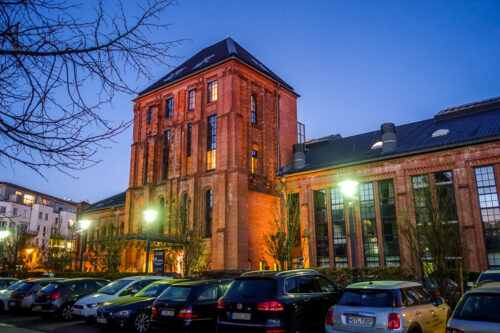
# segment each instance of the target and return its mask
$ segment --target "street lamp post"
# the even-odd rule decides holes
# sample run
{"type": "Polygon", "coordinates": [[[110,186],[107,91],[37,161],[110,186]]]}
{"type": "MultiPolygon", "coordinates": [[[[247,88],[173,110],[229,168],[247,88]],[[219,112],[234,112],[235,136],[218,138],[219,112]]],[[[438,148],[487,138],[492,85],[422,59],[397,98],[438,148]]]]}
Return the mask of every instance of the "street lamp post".
{"type": "Polygon", "coordinates": [[[157,211],[153,210],[148,210],[144,211],[144,216],[146,221],[147,229],[147,238],[146,259],[146,263],[145,272],[147,275],[149,268],[149,261],[150,243],[151,223],[155,220],[158,213],[157,211]]]}
{"type": "Polygon", "coordinates": [[[81,244],[80,263],[80,271],[83,271],[83,259],[86,245],[87,231],[88,227],[90,226],[91,222],[90,220],[80,220],[79,222],[81,230],[81,235],[82,239],[81,244]]]}
{"type": "Polygon", "coordinates": [[[350,180],[346,180],[339,183],[342,192],[348,199],[348,219],[350,235],[351,258],[352,268],[357,266],[356,258],[355,237],[354,229],[353,212],[353,202],[357,199],[355,195],[357,188],[359,184],[357,181],[350,180]]]}

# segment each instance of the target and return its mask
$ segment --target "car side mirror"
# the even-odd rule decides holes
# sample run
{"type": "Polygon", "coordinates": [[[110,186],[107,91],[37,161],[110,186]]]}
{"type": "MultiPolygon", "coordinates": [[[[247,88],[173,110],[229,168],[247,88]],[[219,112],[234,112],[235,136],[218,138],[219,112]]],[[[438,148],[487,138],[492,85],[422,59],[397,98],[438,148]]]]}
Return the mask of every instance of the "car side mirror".
{"type": "Polygon", "coordinates": [[[435,301],[435,306],[439,306],[443,304],[444,302],[443,298],[441,297],[437,297],[435,301]]]}

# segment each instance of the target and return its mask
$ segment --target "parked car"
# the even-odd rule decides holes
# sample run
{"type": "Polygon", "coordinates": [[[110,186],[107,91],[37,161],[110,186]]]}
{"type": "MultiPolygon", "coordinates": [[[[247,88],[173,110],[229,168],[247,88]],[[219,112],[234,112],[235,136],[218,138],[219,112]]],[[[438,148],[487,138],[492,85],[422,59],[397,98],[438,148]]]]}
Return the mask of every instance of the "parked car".
{"type": "Polygon", "coordinates": [[[96,318],[96,314],[97,308],[107,302],[120,297],[133,295],[154,281],[171,279],[171,277],[155,276],[134,276],[116,280],[100,289],[95,293],[91,294],[80,299],[75,303],[72,309],[72,315],[76,317],[80,317],[90,322],[96,318]]]}
{"type": "Polygon", "coordinates": [[[218,300],[227,290],[232,280],[214,280],[201,280],[176,283],[163,292],[155,301],[152,308],[151,325],[155,328],[177,333],[206,332],[215,332],[217,319],[217,308],[218,300]]]}
{"type": "Polygon", "coordinates": [[[7,288],[3,290],[0,290],[0,312],[9,310],[8,304],[10,297],[11,293],[26,281],[27,280],[20,280],[15,283],[11,285],[7,288]]]}
{"type": "Polygon", "coordinates": [[[324,318],[329,307],[338,301],[341,290],[328,279],[316,271],[305,269],[280,272],[268,271],[260,271],[244,273],[241,277],[235,279],[225,294],[218,302],[218,332],[233,332],[241,330],[255,332],[322,332],[324,328],[324,318]]]}
{"type": "Polygon", "coordinates": [[[468,287],[475,288],[485,283],[494,282],[500,282],[500,270],[487,270],[482,272],[475,283],[473,284],[469,282],[468,287]]]}
{"type": "Polygon", "coordinates": [[[150,284],[132,296],[121,297],[104,303],[97,311],[97,324],[114,328],[126,328],[138,333],[143,333],[149,330],[151,317],[151,307],[156,298],[166,289],[174,283],[186,280],[177,280],[171,279],[157,281],[150,284]]]}
{"type": "Polygon", "coordinates": [[[59,318],[63,320],[70,320],[72,316],[71,310],[75,302],[80,298],[95,292],[99,289],[108,284],[109,280],[89,278],[79,278],[77,279],[68,279],[54,282],[45,287],[38,292],[34,303],[32,307],[33,312],[37,313],[45,317],[49,317],[53,315],[58,315],[59,318]]]}
{"type": "Polygon", "coordinates": [[[482,285],[468,292],[462,297],[454,311],[446,329],[446,333],[463,333],[476,332],[489,333],[493,332],[498,333],[500,326],[500,282],[495,282],[482,285]]]}
{"type": "Polygon", "coordinates": [[[451,314],[451,310],[441,297],[434,297],[424,289],[422,285],[416,282],[396,281],[375,281],[371,282],[362,282],[349,285],[344,291],[338,305],[332,306],[328,311],[325,323],[326,333],[355,332],[363,333],[378,332],[406,332],[411,333],[444,332],[447,320],[451,314]]]}
{"type": "Polygon", "coordinates": [[[0,278],[0,290],[2,290],[6,289],[11,286],[11,285],[16,283],[18,280],[19,279],[11,278],[0,278]]]}
{"type": "Polygon", "coordinates": [[[36,293],[49,284],[57,281],[61,281],[64,279],[48,278],[41,278],[39,279],[32,279],[28,280],[21,285],[15,290],[11,293],[10,298],[8,303],[8,307],[12,310],[30,310],[34,302],[36,297],[36,293]]]}

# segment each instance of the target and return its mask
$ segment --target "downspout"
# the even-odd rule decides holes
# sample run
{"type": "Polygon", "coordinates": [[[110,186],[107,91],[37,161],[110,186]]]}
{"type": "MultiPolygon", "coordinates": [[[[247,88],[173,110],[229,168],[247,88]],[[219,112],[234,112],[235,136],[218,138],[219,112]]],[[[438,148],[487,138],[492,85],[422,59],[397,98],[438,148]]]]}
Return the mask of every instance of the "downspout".
{"type": "Polygon", "coordinates": [[[280,158],[280,124],[279,105],[279,92],[280,84],[278,81],[276,91],[276,113],[277,125],[276,129],[277,133],[277,170],[279,173],[280,167],[281,169],[280,158]]]}

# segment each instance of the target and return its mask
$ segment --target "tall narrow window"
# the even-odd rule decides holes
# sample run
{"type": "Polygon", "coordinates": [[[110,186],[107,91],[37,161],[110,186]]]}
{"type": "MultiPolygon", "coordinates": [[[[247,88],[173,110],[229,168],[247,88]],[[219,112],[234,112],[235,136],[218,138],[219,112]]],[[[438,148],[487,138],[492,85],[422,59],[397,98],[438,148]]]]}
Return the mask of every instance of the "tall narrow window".
{"type": "Polygon", "coordinates": [[[256,100],[254,96],[252,94],[251,99],[251,123],[253,124],[257,124],[257,109],[256,100]]]}
{"type": "Polygon", "coordinates": [[[330,188],[331,206],[331,213],[333,238],[334,254],[334,263],[335,267],[348,267],[348,256],[347,247],[346,228],[344,206],[344,202],[343,195],[340,188],[330,188]]]}
{"type": "Polygon", "coordinates": [[[191,173],[191,164],[192,144],[192,123],[188,123],[187,125],[186,142],[186,175],[192,174],[191,173]]]}
{"type": "Polygon", "coordinates": [[[314,204],[314,211],[315,225],[316,241],[317,267],[326,267],[330,266],[329,249],[328,227],[327,223],[326,190],[313,190],[314,204]]]}
{"type": "Polygon", "coordinates": [[[145,143],[144,148],[144,161],[143,180],[143,184],[147,184],[148,182],[148,177],[149,159],[149,142],[148,139],[145,143]]]}
{"type": "Polygon", "coordinates": [[[306,138],[305,135],[305,125],[303,123],[299,122],[297,122],[298,141],[298,143],[304,143],[306,138]]]}
{"type": "Polygon", "coordinates": [[[500,269],[500,206],[498,197],[497,186],[495,178],[493,165],[475,168],[475,173],[481,217],[483,225],[483,232],[487,257],[488,265],[489,269],[500,269]]]}
{"type": "Polygon", "coordinates": [[[207,170],[214,170],[216,167],[216,115],[208,116],[207,123],[207,170]]]}
{"type": "Polygon", "coordinates": [[[195,106],[195,89],[192,89],[188,91],[188,110],[194,110],[195,106]]]}
{"type": "Polygon", "coordinates": [[[258,163],[258,151],[253,149],[251,151],[251,172],[252,174],[256,174],[257,173],[258,163]]]}
{"type": "Polygon", "coordinates": [[[436,193],[438,202],[438,207],[441,220],[451,223],[456,224],[457,228],[456,232],[459,232],[458,223],[458,217],[457,213],[455,196],[452,173],[451,171],[446,171],[444,172],[438,172],[434,173],[436,189],[436,193]]]}
{"type": "Polygon", "coordinates": [[[373,183],[364,183],[359,186],[360,200],[360,208],[362,228],[363,243],[365,266],[370,267],[374,267],[379,266],[379,261],[378,238],[376,220],[373,186],[373,183]]]}
{"type": "Polygon", "coordinates": [[[163,234],[164,230],[164,220],[165,220],[164,216],[164,212],[165,202],[163,197],[161,197],[158,203],[158,216],[157,223],[158,233],[163,234]]]}
{"type": "Polygon", "coordinates": [[[429,177],[425,174],[421,175],[412,176],[412,184],[414,201],[415,211],[415,215],[417,226],[419,226],[427,221],[430,213],[429,200],[430,202],[430,192],[428,178],[429,177]]]}
{"type": "Polygon", "coordinates": [[[166,99],[165,106],[165,116],[166,118],[170,118],[173,117],[174,107],[174,101],[173,97],[166,99]]]}
{"type": "Polygon", "coordinates": [[[205,216],[204,233],[204,237],[211,237],[212,233],[213,210],[213,193],[211,189],[208,189],[205,193],[205,216]]]}
{"type": "Polygon", "coordinates": [[[217,80],[212,81],[208,82],[207,89],[208,87],[208,101],[209,103],[217,100],[218,96],[218,85],[217,80]]]}
{"type": "Polygon", "coordinates": [[[147,115],[147,124],[152,124],[153,122],[154,109],[153,106],[151,106],[148,108],[147,115]]]}
{"type": "Polygon", "coordinates": [[[162,180],[166,180],[168,177],[169,167],[169,163],[170,143],[170,138],[171,134],[170,130],[166,130],[164,133],[163,155],[162,166],[162,180]]]}
{"type": "Polygon", "coordinates": [[[393,179],[386,180],[378,181],[380,212],[384,252],[385,262],[386,266],[400,266],[400,258],[399,243],[397,227],[396,211],[394,190],[393,179]]]}

